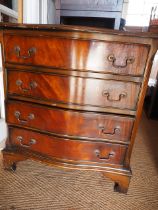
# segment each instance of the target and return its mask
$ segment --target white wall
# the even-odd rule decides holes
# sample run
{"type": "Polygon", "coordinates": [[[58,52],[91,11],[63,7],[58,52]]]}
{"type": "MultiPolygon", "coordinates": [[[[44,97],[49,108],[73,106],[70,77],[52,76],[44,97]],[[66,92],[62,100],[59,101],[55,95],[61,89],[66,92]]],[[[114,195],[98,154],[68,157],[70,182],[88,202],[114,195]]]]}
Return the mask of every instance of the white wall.
{"type": "Polygon", "coordinates": [[[122,17],[125,19],[126,19],[126,26],[148,26],[149,24],[151,10],[152,6],[158,6],[158,0],[124,0],[123,9],[122,17]]]}
{"type": "Polygon", "coordinates": [[[28,23],[39,24],[40,22],[39,6],[39,4],[40,0],[23,0],[23,23],[28,23]]]}
{"type": "Polygon", "coordinates": [[[24,23],[39,24],[50,24],[55,23],[55,7],[54,0],[24,0],[23,3],[23,14],[24,12],[23,21],[24,23]]]}
{"type": "Polygon", "coordinates": [[[4,102],[4,95],[3,80],[2,64],[1,48],[1,45],[0,48],[0,143],[6,139],[7,134],[7,130],[5,121],[5,117],[4,102]]]}
{"type": "Polygon", "coordinates": [[[5,118],[4,105],[4,96],[3,81],[3,73],[1,69],[0,70],[0,118],[5,118]]]}

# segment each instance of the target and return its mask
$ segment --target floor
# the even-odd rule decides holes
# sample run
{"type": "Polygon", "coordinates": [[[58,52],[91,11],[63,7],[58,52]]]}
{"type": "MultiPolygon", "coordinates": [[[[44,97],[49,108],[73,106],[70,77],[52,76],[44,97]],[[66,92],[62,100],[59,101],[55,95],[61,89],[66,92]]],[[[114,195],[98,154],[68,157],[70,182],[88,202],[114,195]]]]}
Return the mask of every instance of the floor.
{"type": "Polygon", "coordinates": [[[16,172],[10,172],[2,170],[2,162],[0,169],[0,210],[77,210],[158,210],[158,121],[147,120],[144,114],[141,122],[137,136],[132,156],[131,164],[133,173],[128,193],[127,195],[117,193],[113,192],[113,183],[108,179],[103,178],[102,174],[98,172],[97,173],[89,171],[65,171],[53,168],[37,162],[29,161],[20,162],[16,172]]]}

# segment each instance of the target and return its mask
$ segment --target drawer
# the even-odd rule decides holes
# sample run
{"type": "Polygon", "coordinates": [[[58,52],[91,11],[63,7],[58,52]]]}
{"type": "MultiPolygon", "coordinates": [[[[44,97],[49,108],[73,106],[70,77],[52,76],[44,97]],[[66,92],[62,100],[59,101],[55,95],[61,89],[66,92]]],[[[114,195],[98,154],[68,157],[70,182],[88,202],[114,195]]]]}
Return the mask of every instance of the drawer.
{"type": "Polygon", "coordinates": [[[20,125],[29,127],[62,135],[80,138],[103,139],[101,140],[107,139],[126,142],[130,140],[131,131],[133,126],[134,120],[133,118],[110,115],[92,113],[88,112],[81,112],[68,110],[56,109],[46,107],[33,104],[14,101],[7,101],[7,121],[9,124],[20,125]]]}
{"type": "Polygon", "coordinates": [[[47,155],[58,159],[78,161],[89,161],[102,163],[106,163],[122,165],[123,163],[127,147],[123,145],[106,143],[100,142],[91,142],[75,140],[71,140],[67,139],[59,138],[49,135],[42,134],[35,132],[22,129],[13,128],[11,129],[10,130],[10,141],[12,145],[16,145],[44,155],[47,155]]]}
{"type": "Polygon", "coordinates": [[[4,35],[5,54],[5,58],[6,62],[11,63],[23,64],[28,65],[34,65],[43,66],[66,69],[70,70],[70,69],[86,71],[88,70],[97,72],[106,73],[120,74],[127,75],[143,75],[145,66],[149,49],[147,45],[133,44],[105,42],[106,41],[87,40],[67,39],[51,37],[35,37],[8,35],[4,35]]]}
{"type": "Polygon", "coordinates": [[[8,91],[9,95],[16,95],[28,97],[40,100],[45,100],[49,101],[53,103],[77,105],[83,106],[96,107],[111,107],[121,109],[136,110],[136,107],[140,88],[140,84],[138,83],[109,80],[104,80],[89,78],[82,78],[78,77],[57,75],[25,72],[15,71],[8,71],[8,91]]]}

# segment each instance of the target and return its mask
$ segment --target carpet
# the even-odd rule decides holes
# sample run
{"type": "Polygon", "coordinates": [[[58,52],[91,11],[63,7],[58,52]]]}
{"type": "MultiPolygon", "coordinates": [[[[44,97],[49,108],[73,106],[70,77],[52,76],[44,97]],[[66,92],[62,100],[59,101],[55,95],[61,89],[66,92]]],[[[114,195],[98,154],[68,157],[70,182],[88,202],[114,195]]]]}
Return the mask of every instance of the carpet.
{"type": "Polygon", "coordinates": [[[146,119],[144,115],[138,131],[132,156],[131,164],[133,175],[129,188],[128,194],[126,195],[113,192],[113,182],[103,177],[101,173],[92,171],[64,170],[56,169],[40,163],[28,160],[23,162],[18,163],[16,172],[10,172],[2,170],[2,162],[0,165],[0,210],[157,210],[158,208],[158,122],[146,119]]]}

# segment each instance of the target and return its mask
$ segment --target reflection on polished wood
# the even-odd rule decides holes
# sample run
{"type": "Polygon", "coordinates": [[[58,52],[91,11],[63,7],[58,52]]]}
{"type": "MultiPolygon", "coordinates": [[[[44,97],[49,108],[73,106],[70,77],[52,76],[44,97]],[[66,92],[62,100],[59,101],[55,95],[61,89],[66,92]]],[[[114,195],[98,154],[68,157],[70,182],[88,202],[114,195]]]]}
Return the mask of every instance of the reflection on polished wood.
{"type": "Polygon", "coordinates": [[[22,147],[26,147],[22,145],[29,145],[29,149],[55,158],[62,159],[66,159],[76,161],[82,161],[99,162],[103,164],[107,163],[112,164],[119,164],[121,165],[123,163],[124,157],[126,150],[126,146],[122,145],[113,144],[98,142],[93,142],[79,141],[63,139],[57,138],[58,137],[49,136],[30,131],[18,129],[11,129],[10,131],[10,135],[11,143],[14,145],[21,145],[22,147]],[[23,140],[23,144],[21,144],[19,140],[17,138],[18,136],[22,136],[23,140]],[[37,142],[33,144],[30,144],[30,139],[33,139],[37,142]],[[97,152],[95,152],[99,150],[100,154],[101,157],[98,157],[97,152]],[[108,156],[107,160],[104,158],[102,159],[103,156],[108,156]],[[110,152],[111,153],[115,154],[113,156],[109,156],[110,152]],[[59,148],[61,149],[56,149],[59,148]]]}
{"type": "Polygon", "coordinates": [[[141,75],[144,73],[144,69],[148,53],[148,47],[144,45],[135,44],[131,45],[122,43],[115,43],[107,42],[92,40],[68,39],[59,38],[53,37],[38,37],[38,41],[35,37],[25,36],[26,37],[15,35],[17,36],[6,35],[4,38],[4,42],[6,50],[6,62],[11,63],[16,63],[30,65],[48,66],[57,68],[74,69],[86,71],[88,70],[105,73],[109,72],[110,73],[120,74],[127,75],[141,75]],[[124,66],[125,60],[132,57],[134,61],[126,64],[124,68],[117,68],[110,62],[108,58],[112,53],[116,59],[115,63],[119,66],[124,66]],[[18,55],[16,48],[18,44],[19,48],[18,55]],[[141,60],[139,59],[139,55],[143,55],[141,60]],[[30,49],[35,49],[31,54],[30,49]],[[17,43],[17,45],[14,44],[17,43]]]}
{"type": "Polygon", "coordinates": [[[135,110],[140,89],[140,84],[129,82],[125,82],[109,80],[102,80],[90,78],[70,77],[63,76],[34,73],[15,71],[9,71],[8,74],[8,90],[9,94],[23,95],[27,97],[31,97],[49,100],[55,103],[70,103],[76,105],[88,105],[102,107],[112,107],[116,108],[123,109],[135,110]],[[105,91],[108,91],[112,100],[109,100],[104,94],[105,91]],[[23,83],[23,89],[16,84],[19,80],[23,83]],[[31,89],[30,86],[31,82],[36,83],[36,87],[31,89]],[[122,97],[119,101],[118,99],[122,93],[126,93],[126,97],[122,97]],[[31,91],[23,91],[24,88],[31,91]],[[112,84],[115,82],[115,85],[112,84]]]}
{"type": "Polygon", "coordinates": [[[14,101],[8,101],[6,106],[8,111],[7,118],[7,122],[10,124],[24,126],[50,132],[57,134],[66,135],[70,137],[81,138],[90,138],[95,140],[100,139],[104,142],[107,138],[109,140],[127,142],[129,141],[134,121],[134,119],[129,117],[124,117],[112,115],[95,113],[84,112],[65,110],[55,108],[51,108],[37,105],[33,105],[29,103],[26,103],[14,101]],[[24,120],[19,120],[15,115],[16,112],[20,113],[20,117],[24,120]],[[29,117],[33,115],[33,119],[29,117]]]}
{"type": "Polygon", "coordinates": [[[130,164],[130,159],[135,138],[142,110],[143,103],[153,58],[158,48],[158,40],[157,36],[151,33],[145,33],[139,34],[85,27],[53,25],[49,26],[45,25],[26,25],[0,24],[1,34],[1,40],[3,48],[4,77],[6,101],[6,115],[9,131],[5,149],[2,151],[3,157],[4,168],[15,170],[17,162],[27,159],[39,160],[50,165],[62,168],[102,171],[104,176],[108,177],[115,182],[114,190],[123,193],[127,193],[131,175],[130,164]]]}

